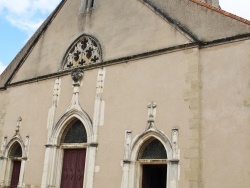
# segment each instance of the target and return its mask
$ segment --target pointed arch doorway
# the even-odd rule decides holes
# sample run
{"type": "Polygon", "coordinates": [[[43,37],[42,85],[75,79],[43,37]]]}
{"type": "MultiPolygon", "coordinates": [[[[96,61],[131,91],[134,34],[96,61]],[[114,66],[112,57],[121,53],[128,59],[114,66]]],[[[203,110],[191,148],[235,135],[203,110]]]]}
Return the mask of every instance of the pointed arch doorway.
{"type": "Polygon", "coordinates": [[[70,188],[68,187],[77,188],[82,188],[83,186],[84,177],[85,163],[86,149],[68,149],[64,151],[64,155],[62,173],[61,184],[61,188],[70,188]]]}
{"type": "MultiPolygon", "coordinates": [[[[63,182],[63,173],[64,175],[63,169],[66,164],[62,161],[65,159],[66,161],[67,150],[85,150],[86,152],[84,160],[81,159],[82,163],[84,163],[84,176],[82,181],[83,185],[82,187],[89,188],[93,187],[94,171],[95,158],[98,144],[99,143],[93,142],[93,133],[92,124],[91,120],[86,112],[74,108],[67,111],[52,128],[51,133],[49,130],[48,135],[49,139],[46,145],[43,174],[42,181],[42,188],[53,187],[61,188],[61,186],[64,186],[65,182],[63,182]]],[[[75,174],[73,177],[75,178],[75,174]]]]}
{"type": "Polygon", "coordinates": [[[11,183],[10,188],[17,188],[17,187],[19,180],[21,165],[21,161],[19,160],[15,160],[17,161],[13,161],[13,166],[11,179],[11,183]]]}
{"type": "Polygon", "coordinates": [[[21,166],[22,149],[20,144],[17,142],[15,142],[12,146],[10,150],[9,157],[12,161],[12,165],[13,165],[12,169],[11,178],[10,188],[17,188],[19,181],[21,166]]]}
{"type": "Polygon", "coordinates": [[[132,140],[131,137],[131,130],[126,131],[125,142],[128,147],[125,148],[125,159],[123,162],[123,169],[122,188],[178,188],[178,180],[179,174],[178,170],[179,164],[179,152],[177,142],[178,144],[178,129],[173,127],[172,132],[172,143],[163,131],[158,130],[155,126],[149,128],[138,135],[132,140]]]}
{"type": "Polygon", "coordinates": [[[9,187],[11,188],[24,187],[25,185],[23,181],[25,172],[26,160],[27,162],[28,157],[27,153],[29,145],[29,136],[26,136],[25,143],[23,141],[19,133],[19,129],[18,129],[12,139],[8,142],[7,141],[7,137],[4,137],[3,142],[2,148],[4,148],[2,152],[3,156],[0,157],[0,173],[1,183],[0,187],[9,187]]]}
{"type": "Polygon", "coordinates": [[[64,130],[64,132],[62,136],[61,143],[63,150],[63,162],[62,167],[61,184],[60,188],[82,188],[84,183],[85,168],[86,152],[86,148],[84,144],[88,143],[87,142],[87,134],[84,126],[80,120],[76,120],[64,130]]]}
{"type": "Polygon", "coordinates": [[[141,187],[144,188],[166,188],[167,178],[167,164],[166,162],[167,158],[167,154],[165,149],[163,145],[158,139],[153,138],[149,140],[142,146],[142,147],[139,153],[138,160],[141,165],[142,174],[142,178],[141,187]]]}

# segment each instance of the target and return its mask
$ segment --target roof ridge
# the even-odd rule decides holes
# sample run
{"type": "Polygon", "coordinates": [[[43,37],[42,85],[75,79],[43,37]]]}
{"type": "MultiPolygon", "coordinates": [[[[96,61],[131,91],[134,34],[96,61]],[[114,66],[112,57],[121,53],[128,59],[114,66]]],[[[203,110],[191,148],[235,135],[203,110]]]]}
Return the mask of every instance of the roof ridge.
{"type": "Polygon", "coordinates": [[[224,15],[233,19],[237,20],[246,24],[250,25],[250,20],[248,20],[246,19],[231,13],[221,9],[205,2],[203,2],[200,0],[189,0],[192,2],[205,7],[212,10],[224,15]]]}

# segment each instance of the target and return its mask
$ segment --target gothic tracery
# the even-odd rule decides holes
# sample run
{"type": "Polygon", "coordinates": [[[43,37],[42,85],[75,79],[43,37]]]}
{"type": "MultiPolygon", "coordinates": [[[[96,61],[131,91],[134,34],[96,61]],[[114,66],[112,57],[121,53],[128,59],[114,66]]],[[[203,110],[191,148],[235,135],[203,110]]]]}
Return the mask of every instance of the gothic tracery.
{"type": "Polygon", "coordinates": [[[97,42],[91,37],[85,35],[81,37],[71,46],[71,47],[66,56],[65,60],[64,69],[82,66],[86,64],[93,63],[97,63],[101,62],[101,51],[99,46],[97,42]]]}

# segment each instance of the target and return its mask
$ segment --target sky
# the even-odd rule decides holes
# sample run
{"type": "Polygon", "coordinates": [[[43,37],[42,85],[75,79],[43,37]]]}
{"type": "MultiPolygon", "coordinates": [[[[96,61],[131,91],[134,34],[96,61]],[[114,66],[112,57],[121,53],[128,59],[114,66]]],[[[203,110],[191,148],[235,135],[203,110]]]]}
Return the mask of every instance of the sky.
{"type": "MultiPolygon", "coordinates": [[[[21,49],[36,30],[47,17],[55,8],[61,0],[0,0],[0,74],[12,60],[15,56],[21,49]]],[[[250,0],[220,0],[220,5],[222,9],[244,18],[250,20],[250,0]]]]}

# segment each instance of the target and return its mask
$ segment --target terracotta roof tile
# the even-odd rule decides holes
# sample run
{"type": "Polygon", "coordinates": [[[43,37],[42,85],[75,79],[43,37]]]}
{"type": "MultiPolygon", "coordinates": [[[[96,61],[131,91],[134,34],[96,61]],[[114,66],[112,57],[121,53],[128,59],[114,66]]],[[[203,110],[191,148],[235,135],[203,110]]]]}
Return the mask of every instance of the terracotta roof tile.
{"type": "Polygon", "coordinates": [[[238,16],[223,10],[217,7],[211,5],[207,3],[203,2],[199,0],[190,0],[190,1],[205,7],[212,10],[224,15],[239,21],[244,23],[250,25],[250,21],[246,19],[242,18],[238,16]]]}

